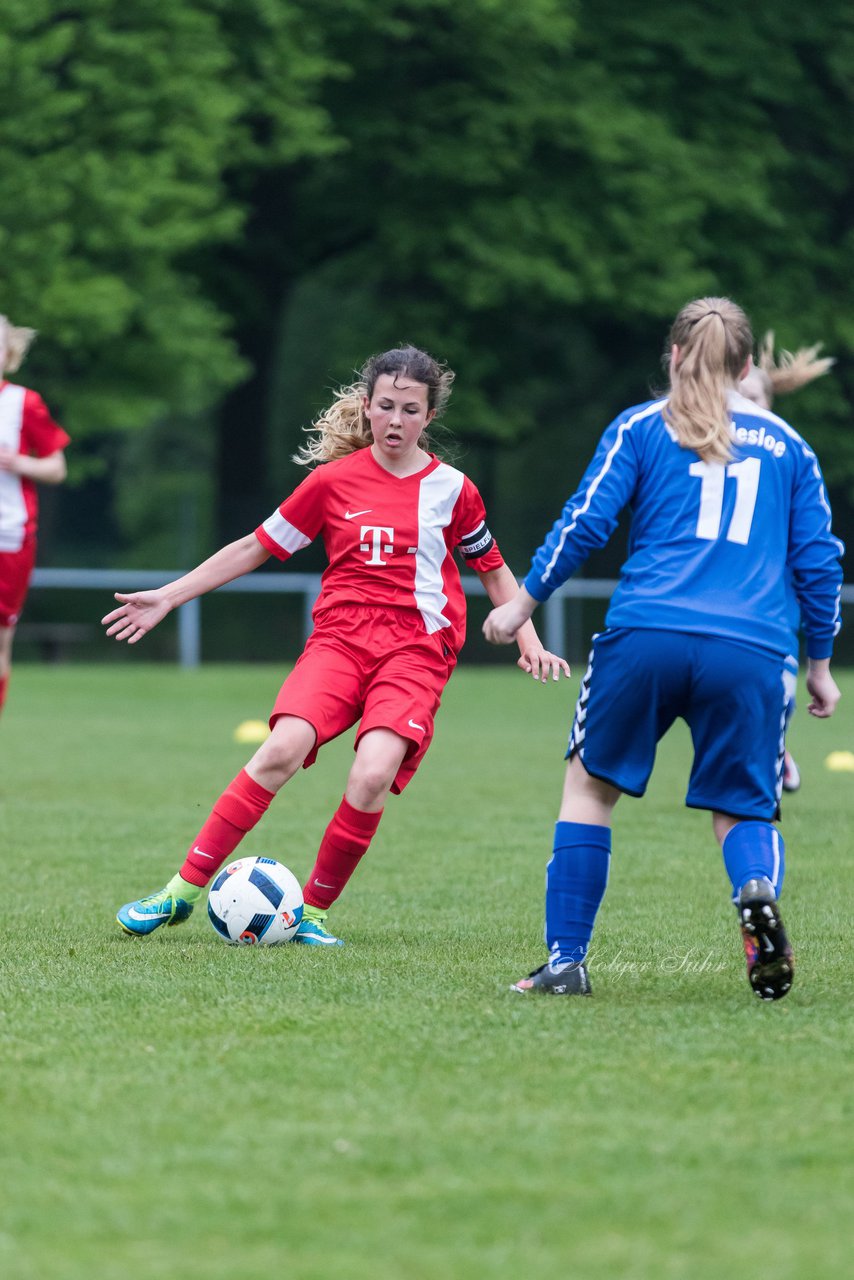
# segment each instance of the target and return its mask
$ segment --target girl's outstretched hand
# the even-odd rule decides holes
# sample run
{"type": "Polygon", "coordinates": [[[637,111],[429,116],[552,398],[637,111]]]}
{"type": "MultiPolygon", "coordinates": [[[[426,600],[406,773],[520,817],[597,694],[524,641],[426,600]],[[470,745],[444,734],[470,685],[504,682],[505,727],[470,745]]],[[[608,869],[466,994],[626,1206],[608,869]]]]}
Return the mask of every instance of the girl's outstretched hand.
{"type": "Polygon", "coordinates": [[[145,634],[151,630],[171,611],[171,606],[163,589],[156,589],[130,593],[115,593],[115,599],[121,602],[120,607],[107,614],[101,621],[107,629],[107,635],[112,636],[118,641],[126,640],[130,645],[138,642],[145,634]]]}
{"type": "Polygon", "coordinates": [[[558,682],[561,672],[567,677],[571,676],[570,666],[566,660],[546,650],[539,644],[532,644],[525,648],[516,663],[522,670],[545,683],[550,673],[553,680],[558,682]]]}

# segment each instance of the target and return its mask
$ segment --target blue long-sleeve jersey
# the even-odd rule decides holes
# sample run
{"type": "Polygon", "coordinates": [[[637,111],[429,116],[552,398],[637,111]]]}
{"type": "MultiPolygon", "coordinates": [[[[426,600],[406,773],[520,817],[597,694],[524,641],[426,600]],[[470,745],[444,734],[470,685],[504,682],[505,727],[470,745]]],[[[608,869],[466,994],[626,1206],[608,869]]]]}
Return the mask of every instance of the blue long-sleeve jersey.
{"type": "Polygon", "coordinates": [[[536,554],[524,585],[533,598],[544,602],[594,550],[607,542],[624,507],[629,506],[632,518],[629,553],[605,621],[609,627],[655,628],[713,635],[757,645],[786,655],[792,649],[791,600],[787,601],[787,580],[794,585],[810,658],[829,658],[840,624],[841,558],[845,547],[831,534],[831,512],[816,455],[791,425],[733,391],[728,399],[733,425],[732,461],[711,465],[680,445],[663,417],[664,398],[625,410],[606,430],[580,484],[536,554]]]}

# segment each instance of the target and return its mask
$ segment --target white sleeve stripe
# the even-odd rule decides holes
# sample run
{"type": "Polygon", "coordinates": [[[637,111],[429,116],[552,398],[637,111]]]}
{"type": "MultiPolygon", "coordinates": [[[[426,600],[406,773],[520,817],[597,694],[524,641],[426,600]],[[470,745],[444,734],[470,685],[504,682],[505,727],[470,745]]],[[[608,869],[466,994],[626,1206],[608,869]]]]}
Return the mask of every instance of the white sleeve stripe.
{"type": "Polygon", "coordinates": [[[541,581],[546,586],[548,578],[560,556],[567,537],[575,528],[579,518],[587,512],[598,488],[610,469],[614,458],[621,447],[625,433],[637,422],[660,411],[667,399],[663,399],[647,407],[621,424],[616,440],[607,455],[600,471],[591,482],[586,492],[584,502],[574,510],[568,523],[563,527],[554,552],[541,576],[541,581]]]}
{"type": "MultiPolygon", "coordinates": [[[[776,419],[777,422],[800,448],[804,456],[808,461],[813,476],[817,483],[820,504],[827,515],[827,532],[831,533],[831,524],[832,514],[816,455],[795,429],[782,419],[776,419]]],[[[839,540],[835,539],[842,555],[843,545],[839,540]]]]}
{"type": "Polygon", "coordinates": [[[290,554],[292,554],[310,544],[312,539],[308,537],[283,517],[277,509],[268,519],[264,521],[262,527],[268,536],[283,550],[290,554]]]}

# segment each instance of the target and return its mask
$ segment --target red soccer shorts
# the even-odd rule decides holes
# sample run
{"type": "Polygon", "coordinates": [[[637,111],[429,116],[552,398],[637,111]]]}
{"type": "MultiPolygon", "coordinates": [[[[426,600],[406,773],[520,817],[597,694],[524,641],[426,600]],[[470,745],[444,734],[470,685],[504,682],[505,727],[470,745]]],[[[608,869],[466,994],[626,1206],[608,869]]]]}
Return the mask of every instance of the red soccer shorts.
{"type": "Polygon", "coordinates": [[[271,728],[280,715],[295,715],[311,723],[318,737],[303,766],[312,766],[321,747],[359,722],[355,745],[365,732],[386,727],[409,741],[409,748],[391,787],[398,795],[413,777],[432,740],[435,715],[456,660],[439,633],[425,634],[420,617],[407,609],[355,606],[324,611],[317,616],[315,628],[302,654],[280,690],[270,717],[271,728]]]}
{"type": "Polygon", "coordinates": [[[11,627],[16,624],[23,608],[34,564],[36,547],[35,539],[31,538],[26,540],[21,550],[10,552],[0,552],[0,627],[11,627]]]}

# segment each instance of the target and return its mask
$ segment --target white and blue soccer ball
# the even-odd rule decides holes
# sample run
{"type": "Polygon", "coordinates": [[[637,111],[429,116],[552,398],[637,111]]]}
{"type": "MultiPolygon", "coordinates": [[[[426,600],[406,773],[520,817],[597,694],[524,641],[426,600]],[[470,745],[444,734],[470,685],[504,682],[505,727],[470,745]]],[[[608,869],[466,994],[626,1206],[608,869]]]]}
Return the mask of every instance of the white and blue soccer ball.
{"type": "Polygon", "coordinates": [[[303,915],[303,897],[300,883],[289,869],[274,859],[263,857],[251,857],[234,861],[220,871],[212,884],[208,899],[208,915],[217,933],[228,943],[238,945],[274,945],[291,940],[296,933],[303,915]]]}

